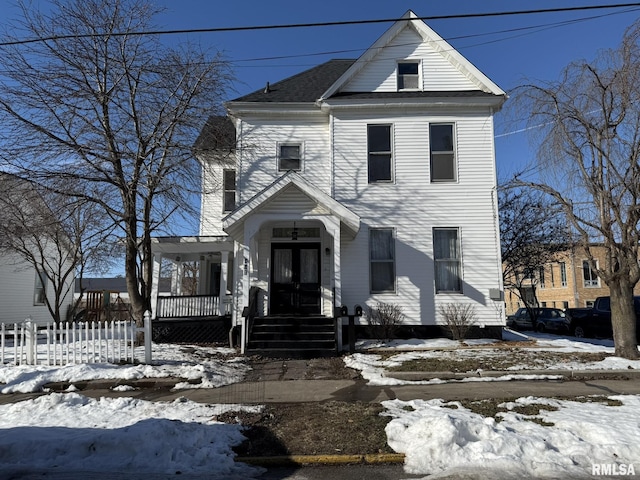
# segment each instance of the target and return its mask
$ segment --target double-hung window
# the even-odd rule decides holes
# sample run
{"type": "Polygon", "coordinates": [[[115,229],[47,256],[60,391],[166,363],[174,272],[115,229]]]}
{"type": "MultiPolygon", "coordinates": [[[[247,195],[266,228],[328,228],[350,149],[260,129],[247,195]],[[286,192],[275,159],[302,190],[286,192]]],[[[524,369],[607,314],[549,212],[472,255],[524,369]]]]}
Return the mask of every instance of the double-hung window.
{"type": "Polygon", "coordinates": [[[236,183],[236,174],[235,170],[229,169],[225,169],[223,172],[223,196],[224,194],[223,203],[223,211],[228,212],[232,211],[235,207],[236,183]]]}
{"type": "Polygon", "coordinates": [[[560,274],[561,286],[564,287],[568,286],[567,277],[566,263],[564,262],[560,262],[560,274]]]}
{"type": "Polygon", "coordinates": [[[597,263],[593,264],[588,260],[583,260],[583,273],[584,287],[599,287],[600,283],[599,282],[599,278],[595,270],[597,267],[597,263]]]}
{"type": "Polygon", "coordinates": [[[420,63],[416,61],[403,61],[398,63],[397,68],[397,87],[398,91],[407,90],[420,90],[420,78],[419,71],[420,63]]]}
{"type": "Polygon", "coordinates": [[[302,144],[298,143],[280,143],[278,146],[278,171],[287,171],[291,170],[298,171],[302,170],[302,144]]]}
{"type": "Polygon", "coordinates": [[[450,123],[438,123],[434,124],[430,124],[429,131],[430,157],[430,170],[432,182],[451,182],[456,181],[457,177],[456,172],[456,166],[454,132],[454,124],[450,123]]]}
{"type": "Polygon", "coordinates": [[[392,178],[392,129],[391,125],[375,125],[367,125],[368,164],[368,183],[391,182],[392,178]]]}
{"type": "Polygon", "coordinates": [[[433,231],[435,274],[435,285],[436,293],[458,292],[462,292],[462,266],[459,237],[459,230],[456,228],[435,228],[433,231]]]}
{"type": "Polygon", "coordinates": [[[370,287],[371,293],[395,292],[395,242],[392,228],[377,228],[369,230],[370,273],[370,287]]]}
{"type": "Polygon", "coordinates": [[[44,273],[40,272],[36,272],[34,294],[34,305],[45,305],[45,300],[47,284],[47,277],[44,273]]]}

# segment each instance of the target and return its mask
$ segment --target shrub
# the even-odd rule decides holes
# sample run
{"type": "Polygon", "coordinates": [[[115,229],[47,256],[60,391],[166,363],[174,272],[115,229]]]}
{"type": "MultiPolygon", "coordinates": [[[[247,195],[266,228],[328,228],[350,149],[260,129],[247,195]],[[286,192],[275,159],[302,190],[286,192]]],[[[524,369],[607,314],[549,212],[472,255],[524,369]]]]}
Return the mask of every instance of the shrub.
{"type": "Polygon", "coordinates": [[[367,310],[367,320],[370,332],[372,337],[381,339],[390,340],[394,338],[398,327],[402,324],[404,317],[401,306],[394,304],[382,302],[378,302],[375,307],[369,307],[367,310]]]}
{"type": "Polygon", "coordinates": [[[458,304],[451,303],[440,305],[439,310],[440,315],[444,318],[446,325],[454,340],[461,340],[465,339],[468,332],[475,322],[476,318],[475,307],[469,304],[458,304]]]}

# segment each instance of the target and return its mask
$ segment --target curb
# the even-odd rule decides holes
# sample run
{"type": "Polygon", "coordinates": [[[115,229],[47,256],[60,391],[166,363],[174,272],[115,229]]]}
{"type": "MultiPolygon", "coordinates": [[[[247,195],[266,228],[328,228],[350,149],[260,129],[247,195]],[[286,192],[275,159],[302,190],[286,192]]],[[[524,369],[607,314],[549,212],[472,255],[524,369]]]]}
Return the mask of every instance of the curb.
{"type": "Polygon", "coordinates": [[[358,455],[297,455],[279,456],[257,457],[236,457],[234,461],[259,466],[289,466],[312,465],[332,465],[355,464],[369,464],[373,465],[377,464],[404,463],[405,454],[360,454],[358,455]]]}

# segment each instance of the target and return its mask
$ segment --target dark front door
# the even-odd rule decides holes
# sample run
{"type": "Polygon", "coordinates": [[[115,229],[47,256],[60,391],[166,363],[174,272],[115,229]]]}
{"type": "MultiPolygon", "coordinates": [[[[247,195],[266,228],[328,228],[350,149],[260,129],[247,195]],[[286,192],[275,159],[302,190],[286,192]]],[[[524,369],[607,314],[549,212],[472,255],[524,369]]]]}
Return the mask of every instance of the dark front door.
{"type": "Polygon", "coordinates": [[[271,314],[284,314],[307,315],[320,313],[320,245],[316,243],[288,243],[284,244],[272,244],[271,287],[271,314]]]}

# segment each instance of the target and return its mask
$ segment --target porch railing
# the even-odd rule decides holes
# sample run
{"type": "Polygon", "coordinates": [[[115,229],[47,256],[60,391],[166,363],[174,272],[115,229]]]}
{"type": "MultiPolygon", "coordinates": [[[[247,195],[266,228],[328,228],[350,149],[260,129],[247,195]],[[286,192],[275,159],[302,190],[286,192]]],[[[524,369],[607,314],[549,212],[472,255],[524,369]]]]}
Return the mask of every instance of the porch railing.
{"type": "MultiPolygon", "coordinates": [[[[162,296],[158,297],[157,310],[156,318],[186,318],[197,317],[220,316],[220,297],[211,295],[192,295],[190,296],[162,296]]],[[[222,314],[228,316],[231,312],[231,295],[223,297],[222,314]]]]}

